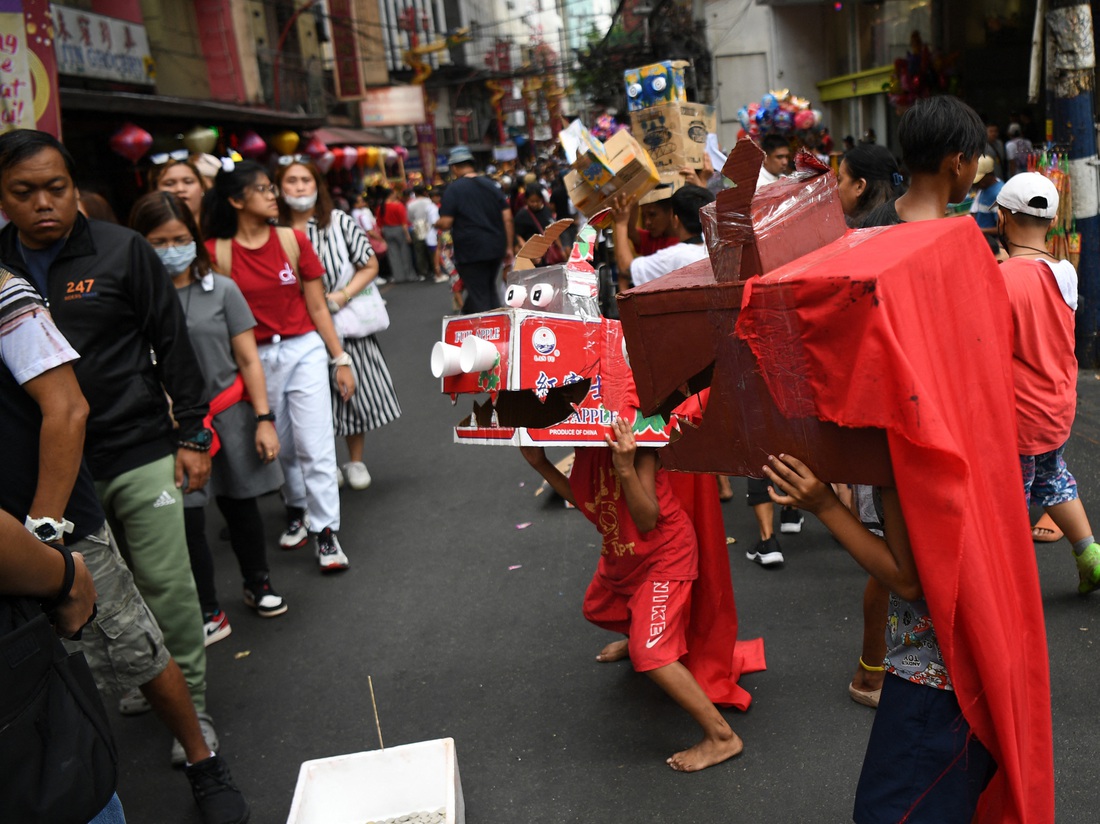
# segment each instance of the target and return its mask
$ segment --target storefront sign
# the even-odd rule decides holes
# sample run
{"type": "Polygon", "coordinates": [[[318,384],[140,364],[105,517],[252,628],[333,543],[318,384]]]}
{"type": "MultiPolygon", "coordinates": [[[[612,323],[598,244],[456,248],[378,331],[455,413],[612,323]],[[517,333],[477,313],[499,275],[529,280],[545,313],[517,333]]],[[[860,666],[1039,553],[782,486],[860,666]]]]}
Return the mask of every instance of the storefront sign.
{"type": "Polygon", "coordinates": [[[56,5],[52,6],[55,26],[55,50],[59,74],[79,76],[151,86],[154,82],[154,67],[144,26],[128,21],[56,5]]]}
{"type": "Polygon", "coordinates": [[[422,86],[392,86],[366,90],[360,105],[361,113],[362,126],[399,126],[420,124],[426,121],[423,91],[422,86]]]}
{"type": "Polygon", "coordinates": [[[60,124],[56,69],[50,36],[49,5],[41,0],[0,0],[0,133],[22,128],[36,128],[60,137],[60,124]]]}
{"type": "Polygon", "coordinates": [[[352,0],[328,0],[330,19],[335,23],[331,26],[334,61],[333,77],[335,81],[336,97],[342,100],[361,100],[364,93],[360,64],[357,29],[352,0]]]}

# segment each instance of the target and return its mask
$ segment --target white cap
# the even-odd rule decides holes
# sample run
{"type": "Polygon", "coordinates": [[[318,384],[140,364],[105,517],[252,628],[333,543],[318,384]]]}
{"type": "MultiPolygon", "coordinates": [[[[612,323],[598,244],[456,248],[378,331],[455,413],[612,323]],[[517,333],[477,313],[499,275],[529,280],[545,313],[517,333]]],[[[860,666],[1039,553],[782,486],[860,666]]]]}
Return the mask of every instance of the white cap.
{"type": "Polygon", "coordinates": [[[988,155],[982,155],[979,159],[976,175],[973,182],[976,184],[986,175],[992,173],[994,169],[994,161],[992,157],[988,155]]]}
{"type": "Polygon", "coordinates": [[[997,205],[1014,213],[1021,213],[1045,219],[1053,219],[1057,214],[1059,203],[1059,195],[1056,187],[1049,179],[1037,172],[1016,174],[1005,183],[996,199],[997,205]]]}

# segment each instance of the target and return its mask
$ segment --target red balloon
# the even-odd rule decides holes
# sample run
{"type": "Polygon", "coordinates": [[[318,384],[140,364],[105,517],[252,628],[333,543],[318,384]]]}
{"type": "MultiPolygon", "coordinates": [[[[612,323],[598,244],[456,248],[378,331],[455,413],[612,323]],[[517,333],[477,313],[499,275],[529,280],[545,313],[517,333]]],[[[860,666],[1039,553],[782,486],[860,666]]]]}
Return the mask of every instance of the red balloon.
{"type": "Polygon", "coordinates": [[[121,156],[135,163],[145,155],[153,142],[153,138],[149,132],[131,123],[127,123],[109,139],[109,145],[112,150],[121,156]]]}
{"type": "Polygon", "coordinates": [[[326,145],[318,136],[314,135],[302,150],[304,154],[312,158],[316,161],[330,151],[326,145]]]}
{"type": "Polygon", "coordinates": [[[250,130],[242,135],[240,138],[237,150],[242,157],[249,159],[257,159],[263,156],[267,151],[267,145],[263,139],[254,131],[250,130]]]}

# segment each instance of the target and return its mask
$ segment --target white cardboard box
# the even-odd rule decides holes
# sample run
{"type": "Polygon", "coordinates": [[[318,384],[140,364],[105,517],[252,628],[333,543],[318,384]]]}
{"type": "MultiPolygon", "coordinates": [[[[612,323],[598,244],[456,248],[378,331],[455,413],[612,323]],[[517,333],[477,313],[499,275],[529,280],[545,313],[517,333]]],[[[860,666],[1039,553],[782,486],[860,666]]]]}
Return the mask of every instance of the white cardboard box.
{"type": "Polygon", "coordinates": [[[430,812],[445,808],[447,824],[465,824],[464,802],[454,741],[446,738],[302,762],[287,824],[363,824],[368,821],[380,821],[414,812],[430,812]]]}

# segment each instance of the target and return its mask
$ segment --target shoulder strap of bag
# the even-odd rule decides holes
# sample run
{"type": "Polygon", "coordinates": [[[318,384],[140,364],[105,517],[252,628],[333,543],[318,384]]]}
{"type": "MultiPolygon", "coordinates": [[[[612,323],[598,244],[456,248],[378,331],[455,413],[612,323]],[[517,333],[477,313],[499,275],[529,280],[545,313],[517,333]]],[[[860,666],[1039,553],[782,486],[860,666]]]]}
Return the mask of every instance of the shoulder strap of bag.
{"type": "Polygon", "coordinates": [[[283,249],[287,256],[296,276],[299,275],[300,248],[293,229],[279,226],[275,228],[278,238],[283,249]]]}
{"type": "Polygon", "coordinates": [[[232,238],[218,238],[215,242],[215,263],[220,273],[226,276],[231,276],[232,250],[232,238]]]}

